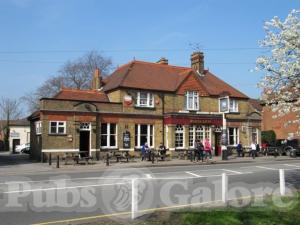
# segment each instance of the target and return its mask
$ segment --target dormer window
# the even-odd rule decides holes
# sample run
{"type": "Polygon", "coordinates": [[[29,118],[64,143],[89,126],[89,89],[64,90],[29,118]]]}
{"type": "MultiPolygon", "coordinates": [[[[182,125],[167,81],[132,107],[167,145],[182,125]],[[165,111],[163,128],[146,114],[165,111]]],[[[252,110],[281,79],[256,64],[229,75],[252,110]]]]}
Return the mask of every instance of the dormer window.
{"type": "Polygon", "coordinates": [[[152,107],[153,109],[154,105],[154,97],[152,93],[146,92],[137,92],[137,101],[136,106],[141,107],[152,107]]]}
{"type": "Polygon", "coordinates": [[[197,91],[187,91],[185,94],[185,100],[186,110],[199,110],[199,95],[197,91]]]}

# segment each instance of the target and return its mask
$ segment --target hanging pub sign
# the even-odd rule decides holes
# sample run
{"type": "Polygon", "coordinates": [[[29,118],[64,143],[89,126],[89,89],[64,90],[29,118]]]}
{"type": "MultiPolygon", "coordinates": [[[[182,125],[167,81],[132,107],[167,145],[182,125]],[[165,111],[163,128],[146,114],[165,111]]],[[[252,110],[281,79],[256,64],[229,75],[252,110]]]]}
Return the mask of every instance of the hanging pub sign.
{"type": "Polygon", "coordinates": [[[123,148],[125,149],[129,149],[130,147],[130,132],[129,131],[125,131],[124,133],[123,131],[123,148]]]}

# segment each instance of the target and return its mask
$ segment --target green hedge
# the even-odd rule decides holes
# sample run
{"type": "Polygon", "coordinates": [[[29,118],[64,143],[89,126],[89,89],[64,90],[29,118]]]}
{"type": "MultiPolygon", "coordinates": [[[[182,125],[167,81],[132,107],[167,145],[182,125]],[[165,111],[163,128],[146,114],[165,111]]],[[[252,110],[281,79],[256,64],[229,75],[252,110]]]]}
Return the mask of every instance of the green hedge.
{"type": "Polygon", "coordinates": [[[271,145],[275,145],[276,141],[276,135],[274,131],[272,130],[268,130],[270,131],[262,131],[261,134],[262,143],[269,143],[271,145]]]}

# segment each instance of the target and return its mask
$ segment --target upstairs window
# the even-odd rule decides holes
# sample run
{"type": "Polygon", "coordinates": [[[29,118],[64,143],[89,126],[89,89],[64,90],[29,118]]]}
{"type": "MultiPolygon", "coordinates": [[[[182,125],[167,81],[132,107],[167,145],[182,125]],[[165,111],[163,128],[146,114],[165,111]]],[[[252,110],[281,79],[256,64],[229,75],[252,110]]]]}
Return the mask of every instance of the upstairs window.
{"type": "Polygon", "coordinates": [[[36,135],[38,135],[42,134],[42,122],[40,121],[36,121],[35,124],[36,135]]]}
{"type": "Polygon", "coordinates": [[[187,91],[185,94],[185,100],[186,110],[199,110],[199,97],[198,92],[194,91],[187,91]]]}
{"type": "Polygon", "coordinates": [[[235,99],[231,99],[228,97],[224,97],[219,99],[219,111],[222,112],[228,113],[231,112],[238,112],[238,101],[235,99]]]}
{"type": "Polygon", "coordinates": [[[136,106],[141,107],[154,107],[154,97],[152,93],[146,92],[138,92],[137,95],[137,101],[136,106]]]}
{"type": "Polygon", "coordinates": [[[50,121],[49,124],[50,125],[49,128],[49,133],[52,134],[66,134],[66,121],[50,121]]]}
{"type": "Polygon", "coordinates": [[[230,102],[229,107],[229,111],[232,112],[238,112],[238,104],[237,100],[233,99],[230,99],[229,102],[230,102]]]}

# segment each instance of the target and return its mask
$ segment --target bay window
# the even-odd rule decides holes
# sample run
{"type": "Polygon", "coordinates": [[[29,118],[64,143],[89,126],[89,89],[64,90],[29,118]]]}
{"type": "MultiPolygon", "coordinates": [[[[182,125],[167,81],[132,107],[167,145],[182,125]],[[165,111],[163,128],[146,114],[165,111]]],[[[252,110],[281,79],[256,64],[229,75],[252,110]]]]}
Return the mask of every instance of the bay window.
{"type": "Polygon", "coordinates": [[[147,143],[149,147],[154,147],[154,126],[149,124],[136,124],[135,127],[135,145],[137,148],[141,148],[145,143],[147,143]]]}
{"type": "Polygon", "coordinates": [[[101,126],[101,147],[108,148],[116,148],[117,146],[117,125],[112,123],[102,123],[101,126]]]}
{"type": "Polygon", "coordinates": [[[199,110],[199,96],[197,91],[187,91],[185,94],[185,102],[186,110],[199,110]]]}
{"type": "Polygon", "coordinates": [[[230,103],[229,106],[229,111],[232,112],[238,112],[238,104],[237,100],[233,99],[230,99],[229,102],[230,103]]]}
{"type": "Polygon", "coordinates": [[[219,111],[222,112],[228,113],[232,112],[236,112],[240,111],[238,109],[238,101],[236,99],[232,99],[228,97],[224,97],[219,99],[219,111]]]}
{"type": "Polygon", "coordinates": [[[154,97],[152,93],[146,92],[137,92],[137,99],[136,106],[141,107],[154,107],[154,97]]]}

